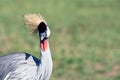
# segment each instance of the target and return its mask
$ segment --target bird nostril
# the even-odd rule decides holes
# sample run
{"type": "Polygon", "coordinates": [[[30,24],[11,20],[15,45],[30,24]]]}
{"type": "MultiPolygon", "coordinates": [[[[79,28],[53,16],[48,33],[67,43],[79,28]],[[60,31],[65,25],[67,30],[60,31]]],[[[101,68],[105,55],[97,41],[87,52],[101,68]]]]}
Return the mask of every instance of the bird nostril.
{"type": "Polygon", "coordinates": [[[38,26],[38,31],[41,33],[45,32],[47,29],[47,25],[43,22],[41,22],[38,26]]]}

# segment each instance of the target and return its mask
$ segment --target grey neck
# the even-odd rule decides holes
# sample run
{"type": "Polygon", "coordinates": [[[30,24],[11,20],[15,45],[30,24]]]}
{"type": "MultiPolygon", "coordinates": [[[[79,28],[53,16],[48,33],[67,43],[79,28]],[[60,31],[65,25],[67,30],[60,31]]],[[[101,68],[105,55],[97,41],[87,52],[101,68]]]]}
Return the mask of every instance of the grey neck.
{"type": "Polygon", "coordinates": [[[52,65],[53,67],[51,53],[49,47],[49,41],[48,44],[46,51],[42,51],[40,47],[40,57],[41,63],[38,68],[38,72],[39,70],[38,75],[38,80],[49,80],[50,76],[52,72],[52,65]]]}

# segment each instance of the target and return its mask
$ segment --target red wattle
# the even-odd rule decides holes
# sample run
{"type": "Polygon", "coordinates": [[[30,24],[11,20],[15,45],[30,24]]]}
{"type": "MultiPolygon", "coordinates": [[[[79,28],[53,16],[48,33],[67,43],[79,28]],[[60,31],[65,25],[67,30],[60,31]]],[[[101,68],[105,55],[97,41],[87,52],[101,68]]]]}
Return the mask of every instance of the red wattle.
{"type": "Polygon", "coordinates": [[[40,47],[42,51],[46,51],[46,50],[48,46],[48,42],[49,41],[45,40],[44,41],[40,43],[40,47]]]}

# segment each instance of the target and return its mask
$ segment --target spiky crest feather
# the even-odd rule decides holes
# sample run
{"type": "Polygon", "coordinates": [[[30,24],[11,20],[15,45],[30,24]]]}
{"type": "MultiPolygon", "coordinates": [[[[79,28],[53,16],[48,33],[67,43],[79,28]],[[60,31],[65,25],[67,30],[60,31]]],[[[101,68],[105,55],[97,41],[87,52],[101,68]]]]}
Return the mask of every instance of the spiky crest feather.
{"type": "Polygon", "coordinates": [[[37,33],[38,29],[38,25],[42,22],[44,22],[47,26],[47,23],[46,22],[40,14],[26,14],[25,16],[24,14],[24,19],[26,26],[26,28],[32,32],[33,33],[37,33]]]}

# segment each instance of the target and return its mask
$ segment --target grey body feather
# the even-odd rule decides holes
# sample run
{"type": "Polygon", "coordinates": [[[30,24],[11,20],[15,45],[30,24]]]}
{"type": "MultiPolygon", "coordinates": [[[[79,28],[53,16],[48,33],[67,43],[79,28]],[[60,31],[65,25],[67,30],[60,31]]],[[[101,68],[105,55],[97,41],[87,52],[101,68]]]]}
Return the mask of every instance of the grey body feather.
{"type": "MultiPolygon", "coordinates": [[[[18,53],[14,53],[3,56],[0,57],[0,80],[49,80],[50,75],[52,71],[52,62],[51,55],[48,53],[43,53],[43,55],[41,55],[41,59],[37,59],[37,58],[27,53],[24,53],[20,52],[18,53]],[[48,58],[43,58],[46,57],[48,58]]],[[[47,51],[49,50],[48,48],[47,51]]]]}
{"type": "Polygon", "coordinates": [[[35,79],[36,75],[37,67],[40,62],[41,61],[36,58],[26,53],[13,53],[11,54],[0,57],[0,80],[4,80],[6,78],[6,80],[28,80],[32,79],[33,80],[37,80],[35,79]],[[7,78],[5,77],[7,76],[7,78]],[[33,76],[30,76],[31,75],[33,76]]]}

